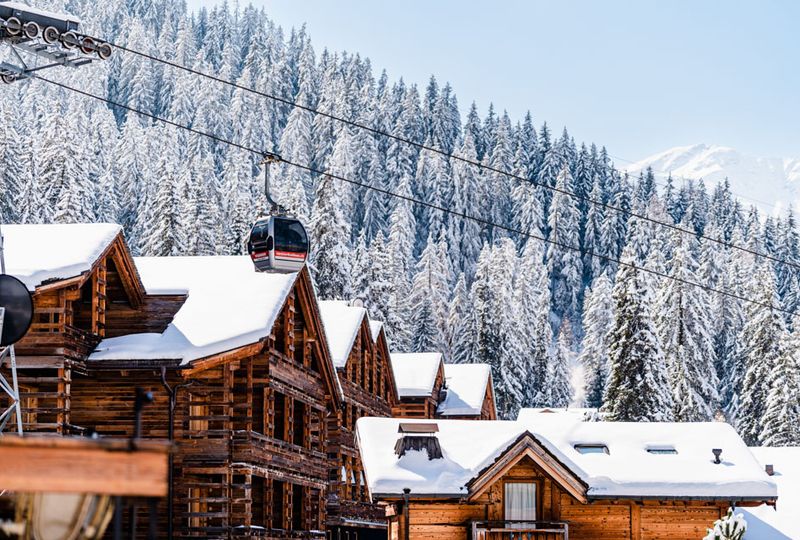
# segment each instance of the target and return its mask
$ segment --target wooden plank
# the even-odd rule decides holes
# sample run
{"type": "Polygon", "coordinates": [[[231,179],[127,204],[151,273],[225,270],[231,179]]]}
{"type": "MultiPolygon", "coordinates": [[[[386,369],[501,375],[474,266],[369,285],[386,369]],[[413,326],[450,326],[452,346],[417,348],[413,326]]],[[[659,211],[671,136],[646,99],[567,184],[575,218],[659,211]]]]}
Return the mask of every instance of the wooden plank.
{"type": "Polygon", "coordinates": [[[0,439],[0,462],[11,465],[0,469],[0,489],[21,492],[91,493],[111,495],[157,497],[164,497],[167,493],[167,471],[169,444],[159,444],[149,441],[137,450],[127,451],[125,441],[106,442],[82,438],[49,437],[45,438],[30,437],[26,438],[7,436],[0,439]]]}

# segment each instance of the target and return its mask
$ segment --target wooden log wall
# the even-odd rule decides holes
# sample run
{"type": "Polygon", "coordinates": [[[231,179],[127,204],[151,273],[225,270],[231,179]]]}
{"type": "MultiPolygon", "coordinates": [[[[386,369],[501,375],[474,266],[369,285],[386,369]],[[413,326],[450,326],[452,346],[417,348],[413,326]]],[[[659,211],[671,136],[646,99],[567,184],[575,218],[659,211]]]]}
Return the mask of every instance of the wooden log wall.
{"type": "MultiPolygon", "coordinates": [[[[271,334],[261,342],[198,361],[182,369],[168,368],[167,384],[178,389],[174,421],[176,448],[173,459],[175,505],[173,519],[175,538],[236,538],[240,537],[323,538],[330,463],[327,453],[327,419],[339,415],[327,347],[319,338],[321,327],[307,273],[303,273],[282,309],[271,334]]],[[[132,300],[130,290],[139,280],[126,274],[125,251],[110,250],[91,272],[67,283],[53,284],[35,295],[36,324],[18,347],[25,430],[78,434],[96,432],[102,437],[129,438],[133,433],[135,387],[149,389],[156,399],[143,410],[142,438],[167,439],[169,424],[169,397],[158,369],[145,369],[140,362],[89,362],[85,359],[102,335],[109,337],[133,333],[163,331],[184,301],[183,296],[145,296],[132,300]]],[[[164,535],[167,527],[167,500],[159,503],[160,530],[164,535]]],[[[148,521],[144,508],[139,516],[140,523],[148,521]]]]}
{"type": "Polygon", "coordinates": [[[328,431],[330,436],[328,454],[331,459],[329,474],[329,487],[331,495],[328,500],[328,527],[340,526],[350,521],[370,522],[385,524],[384,509],[369,500],[363,467],[355,438],[356,421],[363,416],[389,417],[396,399],[385,336],[374,342],[371,336],[368,320],[363,318],[354,343],[344,367],[337,370],[340,384],[344,393],[343,406],[339,415],[329,419],[328,431]]]}
{"type": "MultiPolygon", "coordinates": [[[[504,520],[503,491],[505,482],[514,481],[536,482],[537,486],[537,516],[539,520],[569,522],[569,540],[684,540],[703,537],[707,528],[727,511],[730,501],[657,501],[612,500],[581,503],[563,490],[550,478],[545,475],[529,460],[524,460],[511,469],[505,476],[497,481],[479,501],[469,502],[454,500],[412,500],[409,506],[410,536],[415,540],[465,540],[469,538],[471,521],[504,520]]],[[[389,540],[402,540],[405,526],[402,511],[402,503],[395,503],[389,509],[389,540]]],[[[531,540],[561,539],[561,535],[531,534],[531,540]]],[[[511,535],[496,533],[491,538],[511,539],[511,535]]]]}

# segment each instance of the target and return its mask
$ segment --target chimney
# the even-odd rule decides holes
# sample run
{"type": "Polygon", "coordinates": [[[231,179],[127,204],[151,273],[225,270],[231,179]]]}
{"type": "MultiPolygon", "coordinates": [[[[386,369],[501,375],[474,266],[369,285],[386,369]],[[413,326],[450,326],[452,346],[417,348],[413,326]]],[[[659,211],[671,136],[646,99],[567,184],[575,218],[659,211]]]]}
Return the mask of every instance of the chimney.
{"type": "Polygon", "coordinates": [[[716,448],[717,449],[712,449],[712,452],[714,456],[714,463],[716,464],[720,464],[721,462],[720,455],[721,457],[722,449],[716,448]]]}
{"type": "Polygon", "coordinates": [[[397,441],[395,447],[395,453],[398,457],[402,457],[410,450],[424,450],[427,454],[429,460],[442,458],[443,454],[438,439],[435,434],[439,431],[437,423],[415,423],[401,422],[398,428],[398,432],[402,435],[397,441]]]}
{"type": "Polygon", "coordinates": [[[766,464],[765,467],[765,471],[768,476],[773,476],[774,474],[774,468],[773,464],[766,464]]]}

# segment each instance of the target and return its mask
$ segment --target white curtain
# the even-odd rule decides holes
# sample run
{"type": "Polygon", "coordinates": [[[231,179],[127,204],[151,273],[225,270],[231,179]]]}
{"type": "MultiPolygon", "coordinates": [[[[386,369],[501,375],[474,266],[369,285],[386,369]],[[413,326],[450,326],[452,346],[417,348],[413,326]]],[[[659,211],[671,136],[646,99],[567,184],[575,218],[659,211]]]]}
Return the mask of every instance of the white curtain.
{"type": "Polygon", "coordinates": [[[505,483],[505,521],[532,521],[536,519],[536,483],[505,483]]]}

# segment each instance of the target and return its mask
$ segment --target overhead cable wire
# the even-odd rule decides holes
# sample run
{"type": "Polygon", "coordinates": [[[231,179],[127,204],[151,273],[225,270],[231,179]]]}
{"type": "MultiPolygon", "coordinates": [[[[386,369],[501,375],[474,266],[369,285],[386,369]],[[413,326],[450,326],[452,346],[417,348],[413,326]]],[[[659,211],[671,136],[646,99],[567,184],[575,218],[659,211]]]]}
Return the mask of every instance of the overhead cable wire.
{"type": "MultiPolygon", "coordinates": [[[[749,298],[740,294],[670,275],[664,272],[638,265],[613,257],[540,236],[536,234],[513,227],[496,223],[484,218],[464,212],[456,211],[442,206],[376,186],[368,184],[326,171],[319,170],[309,165],[279,158],[279,162],[316,174],[344,182],[363,189],[367,189],[420,206],[479,223],[485,226],[492,227],[517,235],[576,252],[595,258],[645,272],[652,275],[756,305],[788,314],[793,316],[795,311],[749,298]]],[[[259,150],[161,117],[63,83],[31,73],[30,78],[38,80],[107,104],[195,134],[209,138],[215,141],[261,157],[275,155],[269,152],[259,150]]]]}
{"type": "Polygon", "coordinates": [[[760,251],[743,246],[737,245],[723,239],[699,234],[695,231],[676,224],[666,222],[629,209],[621,208],[613,204],[582,195],[570,190],[548,185],[531,178],[526,178],[441,149],[397,135],[351,120],[301,104],[292,100],[250,87],[239,84],[233,81],[194,69],[166,59],[105,40],[110,45],[118,49],[201,77],[287,105],[295,107],[313,114],[322,116],[354,128],[366,131],[379,136],[386,137],[428,152],[433,153],[474,166],[480,169],[505,176],[519,182],[526,182],[534,186],[561,194],[625,215],[658,225],[680,233],[693,235],[697,238],[712,242],[730,249],[734,249],[784,265],[800,270],[800,264],[760,251]]]}

